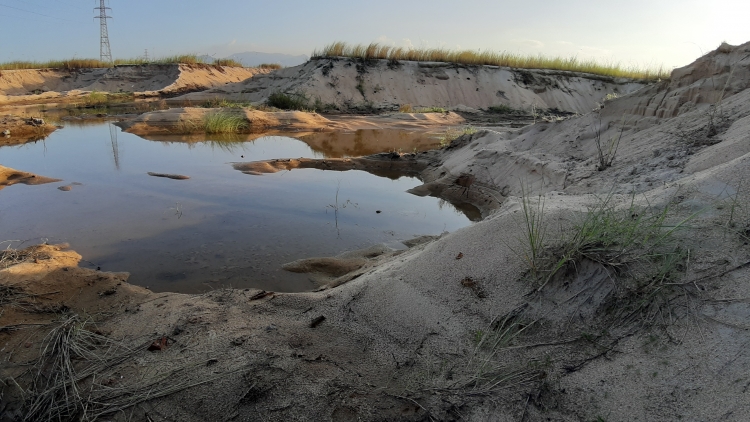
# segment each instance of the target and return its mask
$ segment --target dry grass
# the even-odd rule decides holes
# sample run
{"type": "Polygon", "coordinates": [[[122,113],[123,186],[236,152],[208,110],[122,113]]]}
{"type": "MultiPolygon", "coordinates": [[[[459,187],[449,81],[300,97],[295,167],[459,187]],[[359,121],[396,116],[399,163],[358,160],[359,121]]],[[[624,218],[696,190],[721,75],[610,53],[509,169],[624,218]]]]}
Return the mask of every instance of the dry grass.
{"type": "MultiPolygon", "coordinates": [[[[0,70],[42,69],[62,69],[71,70],[95,68],[107,68],[119,65],[167,64],[203,64],[203,62],[197,55],[192,54],[182,55],[169,56],[151,60],[146,60],[142,58],[126,59],[117,59],[113,63],[101,61],[96,59],[75,59],[44,61],[16,61],[0,63],[0,70]]],[[[220,64],[223,66],[231,66],[228,64],[220,64]]]]}
{"type": "Polygon", "coordinates": [[[53,421],[76,420],[95,421],[125,410],[146,401],[173,394],[191,387],[210,382],[230,374],[226,373],[198,379],[194,375],[195,369],[205,365],[206,361],[196,361],[154,373],[142,373],[138,376],[121,377],[121,372],[134,368],[136,355],[144,353],[150,341],[134,343],[134,347],[98,333],[92,323],[74,314],[63,319],[49,333],[42,344],[40,356],[30,373],[31,379],[28,391],[24,391],[26,399],[24,421],[53,421]]]}
{"type": "Polygon", "coordinates": [[[262,69],[266,69],[277,70],[282,68],[283,67],[281,64],[275,63],[263,63],[258,66],[258,68],[262,69]]]}
{"type": "Polygon", "coordinates": [[[230,67],[244,67],[243,64],[236,60],[232,59],[224,58],[226,59],[215,59],[213,64],[217,66],[230,67]]]}
{"type": "Polygon", "coordinates": [[[452,50],[441,48],[408,49],[372,43],[368,45],[350,45],[344,42],[335,42],[326,46],[321,50],[313,51],[312,58],[343,57],[357,58],[368,60],[373,59],[417,61],[422,62],[435,62],[456,63],[468,65],[489,65],[528,69],[545,69],[581,72],[614,77],[621,77],[645,80],[669,79],[669,72],[661,67],[655,68],[626,67],[616,63],[602,63],[592,59],[588,60],[582,60],[575,57],[549,57],[541,55],[525,55],[517,53],[467,50],[452,50]]]}

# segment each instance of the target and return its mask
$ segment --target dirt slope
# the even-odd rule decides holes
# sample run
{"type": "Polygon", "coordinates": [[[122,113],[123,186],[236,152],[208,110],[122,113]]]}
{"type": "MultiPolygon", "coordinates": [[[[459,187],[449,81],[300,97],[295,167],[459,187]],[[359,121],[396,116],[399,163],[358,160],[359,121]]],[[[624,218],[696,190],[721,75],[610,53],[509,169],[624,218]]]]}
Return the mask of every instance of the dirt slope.
{"type": "MultiPolygon", "coordinates": [[[[98,357],[118,347],[106,342],[126,341],[133,349],[96,374],[98,383],[86,384],[76,412],[108,412],[105,417],[117,420],[212,420],[519,421],[605,421],[704,420],[744,421],[750,413],[750,282],[750,196],[742,181],[750,180],[750,78],[742,76],[750,63],[750,43],[735,47],[726,45],[673,74],[672,81],[606,102],[603,109],[558,123],[543,122],[505,134],[486,130],[461,137],[443,151],[390,156],[393,162],[415,160],[422,169],[423,193],[467,200],[484,210],[485,220],[396,254],[338,287],[310,293],[292,294],[227,289],[202,295],[154,294],[130,289],[119,274],[76,273],[76,290],[95,294],[67,298],[68,314],[93,310],[89,330],[107,335],[94,357],[75,361],[79,367],[100,368],[98,357]],[[531,279],[522,240],[527,233],[523,212],[543,198],[547,237],[543,251],[554,256],[584,217],[611,192],[609,203],[625,223],[670,206],[654,237],[676,236],[668,248],[678,262],[661,262],[651,252],[620,266],[604,265],[615,257],[595,254],[574,260],[546,283],[531,279]],[[602,167],[597,156],[597,138],[607,146],[612,138],[621,140],[613,161],[602,167]],[[709,79],[729,81],[723,95],[709,79]],[[467,195],[463,182],[470,175],[473,182],[467,195]],[[118,403],[135,404],[119,411],[118,403]]],[[[56,277],[66,282],[68,261],[55,263],[59,252],[44,250],[50,257],[0,271],[0,286],[22,286],[44,312],[17,304],[0,316],[3,374],[26,386],[33,371],[25,371],[50,329],[62,325],[18,326],[52,321],[56,296],[35,295],[54,292],[56,277]],[[33,280],[43,280],[48,291],[35,290],[33,280]]],[[[5,419],[23,415],[21,394],[13,382],[4,382],[5,419]]],[[[606,238],[592,248],[607,251],[606,238]]],[[[606,236],[625,236],[613,229],[606,236]]]]}
{"type": "Polygon", "coordinates": [[[49,101],[57,99],[68,99],[90,91],[134,93],[138,96],[171,96],[181,93],[208,89],[228,83],[235,83],[269,71],[262,69],[252,68],[224,67],[209,65],[151,65],[121,66],[105,69],[59,70],[49,69],[27,70],[7,70],[0,72],[0,104],[23,103],[49,101]]]}
{"type": "Polygon", "coordinates": [[[404,104],[425,107],[435,106],[452,108],[461,105],[473,108],[486,108],[497,104],[528,111],[534,107],[538,109],[556,109],[567,112],[584,113],[589,111],[608,94],[628,94],[644,86],[641,82],[578,73],[538,70],[524,70],[484,66],[467,66],[443,63],[391,62],[384,60],[365,62],[341,58],[312,60],[300,66],[286,68],[268,75],[210,90],[185,95],[175,99],[197,101],[214,98],[250,101],[263,101],[276,91],[303,93],[313,101],[318,98],[323,104],[331,104],[343,109],[359,107],[393,110],[404,104]]]}

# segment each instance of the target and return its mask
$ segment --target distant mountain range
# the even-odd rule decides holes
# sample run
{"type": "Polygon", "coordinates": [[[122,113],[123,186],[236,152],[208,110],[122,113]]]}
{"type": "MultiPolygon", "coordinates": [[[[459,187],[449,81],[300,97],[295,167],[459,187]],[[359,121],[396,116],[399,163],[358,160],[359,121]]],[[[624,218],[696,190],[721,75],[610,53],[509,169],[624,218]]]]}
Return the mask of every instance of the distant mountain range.
{"type": "MultiPolygon", "coordinates": [[[[263,64],[280,64],[284,67],[290,67],[299,65],[305,63],[309,58],[305,55],[293,55],[274,53],[248,52],[247,52],[233,54],[225,58],[236,60],[247,67],[254,67],[263,64]]],[[[198,56],[199,59],[206,63],[211,63],[217,58],[207,55],[198,56]]]]}
{"type": "Polygon", "coordinates": [[[305,55],[293,55],[274,53],[250,52],[245,52],[241,53],[237,53],[227,57],[236,60],[248,67],[257,66],[264,63],[269,64],[278,63],[285,67],[290,67],[299,65],[305,63],[309,58],[305,55]]]}

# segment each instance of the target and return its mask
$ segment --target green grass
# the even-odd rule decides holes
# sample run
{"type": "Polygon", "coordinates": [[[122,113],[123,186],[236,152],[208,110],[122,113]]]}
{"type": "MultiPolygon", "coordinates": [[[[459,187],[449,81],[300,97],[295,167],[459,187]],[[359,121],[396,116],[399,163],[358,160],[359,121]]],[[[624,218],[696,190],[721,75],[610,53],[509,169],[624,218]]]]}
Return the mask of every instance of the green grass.
{"type": "Polygon", "coordinates": [[[237,133],[248,128],[248,122],[245,116],[241,114],[221,110],[219,111],[211,112],[205,115],[203,121],[203,128],[206,133],[211,134],[237,133]]]}
{"type": "Polygon", "coordinates": [[[344,42],[334,42],[312,53],[312,58],[347,57],[369,60],[374,59],[380,59],[396,61],[440,62],[470,65],[489,65],[528,69],[545,69],[581,72],[614,77],[621,77],[645,80],[669,79],[669,72],[661,67],[656,68],[628,67],[623,66],[618,63],[603,63],[592,59],[584,60],[574,57],[549,57],[541,55],[525,55],[518,53],[471,50],[452,50],[441,48],[431,48],[411,49],[381,45],[377,43],[350,45],[344,42]]]}
{"type": "Polygon", "coordinates": [[[249,127],[249,122],[244,114],[235,110],[225,109],[220,109],[211,111],[204,115],[200,122],[190,121],[181,121],[177,128],[180,133],[193,133],[220,134],[233,134],[242,132],[249,127]]]}
{"type": "Polygon", "coordinates": [[[198,106],[204,108],[225,108],[236,109],[253,108],[252,103],[248,102],[236,101],[232,101],[225,99],[217,99],[219,98],[206,101],[198,106]]]}
{"type": "Polygon", "coordinates": [[[449,128],[442,134],[438,138],[439,144],[441,148],[448,146],[451,142],[464,135],[469,135],[473,134],[477,132],[476,128],[471,126],[467,126],[462,128],[449,128]]]}
{"type": "Polygon", "coordinates": [[[523,110],[518,110],[511,107],[503,104],[496,105],[490,106],[486,109],[489,113],[498,114],[524,114],[523,110]]]}
{"type": "Polygon", "coordinates": [[[217,66],[230,67],[244,67],[242,63],[233,59],[230,59],[227,58],[223,59],[215,59],[213,63],[213,64],[217,66]]]}
{"type": "Polygon", "coordinates": [[[448,111],[444,108],[438,107],[421,107],[413,108],[410,104],[406,104],[399,107],[399,112],[404,113],[445,113],[448,111]]]}
{"type": "MultiPolygon", "coordinates": [[[[76,59],[41,61],[16,61],[0,63],[0,70],[42,69],[64,69],[71,70],[93,68],[107,68],[119,65],[169,64],[205,64],[196,54],[183,54],[163,57],[149,60],[143,58],[117,59],[113,63],[101,61],[97,59],[76,59]]],[[[221,66],[243,66],[232,60],[224,59],[219,59],[213,64],[221,66]]]]}
{"type": "Polygon", "coordinates": [[[659,210],[649,207],[635,206],[633,196],[629,209],[619,209],[613,205],[611,195],[601,199],[578,219],[572,230],[555,245],[548,242],[545,235],[544,208],[541,198],[536,204],[532,203],[524,192],[522,199],[525,233],[521,241],[523,253],[518,254],[524,257],[531,275],[541,283],[540,290],[563,268],[577,268],[583,260],[593,261],[609,269],[616,276],[633,280],[640,286],[662,286],[678,276],[678,271],[688,252],[680,246],[680,242],[675,235],[677,231],[686,227],[686,223],[699,213],[693,214],[675,224],[668,224],[666,220],[670,210],[668,205],[659,210]]]}
{"type": "Polygon", "coordinates": [[[322,110],[328,108],[318,99],[312,101],[304,92],[298,91],[291,93],[285,93],[280,91],[276,91],[270,95],[267,101],[267,106],[285,110],[293,110],[313,112],[317,110],[322,110]]]}

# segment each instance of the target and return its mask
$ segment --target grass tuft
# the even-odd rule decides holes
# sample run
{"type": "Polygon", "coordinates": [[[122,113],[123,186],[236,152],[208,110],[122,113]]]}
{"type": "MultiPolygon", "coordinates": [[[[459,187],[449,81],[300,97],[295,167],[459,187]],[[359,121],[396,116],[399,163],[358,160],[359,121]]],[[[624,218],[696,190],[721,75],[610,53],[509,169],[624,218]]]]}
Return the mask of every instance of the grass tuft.
{"type": "Polygon", "coordinates": [[[213,64],[217,66],[230,67],[244,67],[243,64],[236,60],[227,58],[223,58],[225,59],[215,59],[213,63],[213,64]]]}
{"type": "Polygon", "coordinates": [[[314,101],[302,91],[297,91],[290,93],[276,91],[270,95],[266,103],[267,106],[285,110],[294,110],[310,112],[321,111],[334,108],[336,107],[330,104],[326,105],[321,102],[320,98],[316,98],[314,101]]]}
{"type": "Polygon", "coordinates": [[[335,42],[311,53],[313,59],[320,58],[345,57],[369,60],[377,59],[388,60],[394,62],[402,60],[424,62],[436,62],[455,63],[469,65],[489,65],[528,69],[545,69],[581,72],[614,77],[620,77],[645,80],[669,79],[669,72],[661,67],[657,68],[627,67],[623,66],[618,63],[602,63],[592,59],[582,60],[575,57],[549,57],[541,55],[524,55],[517,53],[471,50],[452,50],[441,48],[406,49],[399,47],[393,47],[372,43],[368,45],[351,45],[344,42],[335,42]]]}
{"type": "Polygon", "coordinates": [[[258,66],[258,68],[263,69],[277,70],[282,68],[284,67],[280,64],[276,63],[263,63],[258,66]]]}
{"type": "Polygon", "coordinates": [[[467,126],[462,128],[450,128],[446,130],[443,134],[438,137],[439,144],[441,148],[446,147],[452,143],[455,140],[464,135],[470,135],[476,133],[477,129],[471,126],[467,126]]]}
{"type": "Polygon", "coordinates": [[[207,113],[203,120],[203,128],[206,133],[211,134],[237,133],[248,128],[248,123],[246,117],[241,114],[233,113],[223,110],[207,113]]]}

